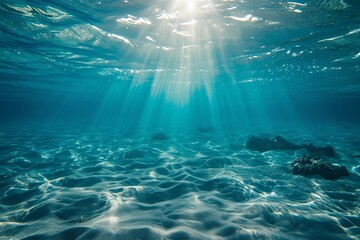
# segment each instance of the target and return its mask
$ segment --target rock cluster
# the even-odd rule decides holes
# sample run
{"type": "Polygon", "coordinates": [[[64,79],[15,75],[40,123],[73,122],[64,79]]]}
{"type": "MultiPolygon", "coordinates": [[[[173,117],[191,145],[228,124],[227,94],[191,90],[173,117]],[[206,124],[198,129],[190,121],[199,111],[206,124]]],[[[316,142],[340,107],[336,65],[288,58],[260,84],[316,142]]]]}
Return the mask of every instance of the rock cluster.
{"type": "Polygon", "coordinates": [[[276,136],[272,138],[266,138],[255,136],[250,136],[246,143],[246,147],[251,150],[262,152],[273,150],[292,150],[305,149],[312,154],[320,155],[324,155],[328,157],[334,157],[336,153],[333,147],[331,146],[319,147],[314,145],[310,143],[306,143],[296,144],[290,142],[284,138],[280,136],[276,136]]]}
{"type": "Polygon", "coordinates": [[[255,136],[251,136],[246,142],[246,146],[248,149],[257,151],[262,152],[273,150],[284,150],[291,149],[296,150],[297,146],[294,144],[287,141],[287,140],[280,136],[276,136],[273,138],[264,138],[255,136]]]}
{"type": "Polygon", "coordinates": [[[251,136],[246,142],[246,147],[251,150],[262,152],[273,150],[299,150],[296,152],[302,152],[303,156],[299,155],[295,159],[291,165],[291,169],[293,174],[306,176],[313,175],[321,175],[324,179],[332,180],[344,176],[349,176],[349,173],[345,166],[340,166],[332,164],[326,162],[318,156],[322,156],[333,157],[336,155],[334,148],[330,146],[320,147],[314,145],[310,143],[305,143],[295,144],[287,140],[280,136],[276,136],[272,138],[266,138],[255,136],[251,136]]]}
{"type": "Polygon", "coordinates": [[[332,146],[318,147],[310,143],[300,143],[302,144],[298,145],[298,149],[304,148],[309,151],[309,152],[313,154],[317,154],[321,155],[322,154],[328,157],[333,157],[337,154],[332,146]]]}
{"type": "Polygon", "coordinates": [[[327,163],[322,159],[316,156],[310,155],[312,156],[309,156],[297,157],[291,165],[293,174],[306,176],[319,174],[320,175],[324,178],[328,180],[332,180],[343,176],[349,176],[349,173],[345,166],[339,166],[328,163],[327,163]]]}

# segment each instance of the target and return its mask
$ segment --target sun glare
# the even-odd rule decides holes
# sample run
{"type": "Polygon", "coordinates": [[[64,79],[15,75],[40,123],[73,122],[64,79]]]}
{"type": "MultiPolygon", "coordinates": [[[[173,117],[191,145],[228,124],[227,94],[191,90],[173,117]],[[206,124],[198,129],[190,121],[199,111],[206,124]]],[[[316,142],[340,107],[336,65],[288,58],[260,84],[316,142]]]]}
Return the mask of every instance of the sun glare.
{"type": "MultiPolygon", "coordinates": [[[[204,91],[210,100],[211,94],[212,76],[208,74],[214,67],[214,53],[220,50],[214,48],[219,39],[214,39],[215,33],[211,23],[215,23],[221,20],[217,15],[210,0],[176,0],[163,9],[164,12],[175,16],[174,19],[168,18],[162,18],[166,25],[160,25],[156,31],[165,36],[167,27],[171,25],[171,32],[164,40],[163,44],[172,46],[172,51],[161,54],[157,62],[159,66],[166,66],[166,68],[171,68],[171,66],[177,66],[181,69],[170,76],[164,76],[163,72],[154,77],[152,93],[152,97],[159,96],[164,93],[168,102],[175,102],[180,105],[187,104],[192,93],[196,91],[204,91]],[[203,13],[211,15],[215,18],[213,19],[204,18],[203,13]]],[[[217,44],[216,48],[221,46],[217,44]]]]}
{"type": "Polygon", "coordinates": [[[187,10],[189,13],[193,13],[195,9],[195,3],[193,1],[189,1],[187,5],[187,10]]]}
{"type": "MultiPolygon", "coordinates": [[[[157,109],[165,108],[169,110],[163,111],[166,115],[167,123],[172,121],[176,122],[188,115],[178,110],[190,111],[189,105],[191,97],[196,96],[203,98],[202,103],[208,107],[213,100],[214,80],[218,69],[216,65],[217,61],[222,61],[222,52],[221,31],[214,26],[222,26],[222,18],[218,13],[211,0],[174,0],[164,5],[160,4],[154,8],[157,18],[152,20],[150,24],[146,24],[146,28],[141,36],[145,36],[147,40],[156,46],[156,48],[148,48],[144,58],[144,66],[149,60],[156,68],[161,70],[148,77],[147,73],[141,74],[136,76],[132,86],[133,91],[128,94],[127,103],[131,104],[132,98],[138,94],[137,88],[137,84],[151,78],[151,88],[149,94],[149,98],[144,107],[143,117],[139,123],[140,128],[147,128],[153,119],[159,118],[157,109]],[[148,34],[147,29],[152,29],[148,34]],[[171,109],[177,109],[173,113],[171,109]]],[[[132,21],[127,18],[123,20],[132,21]]]]}

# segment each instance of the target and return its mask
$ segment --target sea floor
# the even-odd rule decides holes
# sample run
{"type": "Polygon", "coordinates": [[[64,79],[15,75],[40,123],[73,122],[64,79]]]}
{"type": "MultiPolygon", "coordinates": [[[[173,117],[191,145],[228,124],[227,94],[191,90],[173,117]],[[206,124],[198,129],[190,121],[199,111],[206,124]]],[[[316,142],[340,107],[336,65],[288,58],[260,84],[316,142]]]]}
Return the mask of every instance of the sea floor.
{"type": "Polygon", "coordinates": [[[246,149],[244,143],[250,134],[263,134],[261,132],[230,131],[226,132],[215,130],[207,133],[196,131],[176,134],[164,131],[171,138],[160,141],[150,139],[155,132],[134,135],[114,130],[75,130],[38,131],[4,130],[0,132],[0,239],[180,239],[328,239],[360,239],[360,175],[355,168],[360,165],[360,158],[353,155],[359,154],[360,138],[356,129],[348,128],[328,129],[287,130],[267,133],[272,136],[280,135],[294,142],[311,142],[319,146],[332,145],[338,156],[325,160],[346,166],[350,173],[350,177],[344,177],[333,181],[324,179],[319,176],[307,177],[292,174],[290,167],[295,157],[294,151],[270,151],[262,153],[246,149]]]}

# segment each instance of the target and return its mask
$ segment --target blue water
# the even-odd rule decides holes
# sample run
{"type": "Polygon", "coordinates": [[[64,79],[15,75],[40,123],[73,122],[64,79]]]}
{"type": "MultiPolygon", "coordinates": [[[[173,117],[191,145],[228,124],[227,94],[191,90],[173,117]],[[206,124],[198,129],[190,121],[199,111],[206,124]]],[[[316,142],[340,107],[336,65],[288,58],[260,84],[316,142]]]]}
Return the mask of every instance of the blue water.
{"type": "Polygon", "coordinates": [[[360,2],[355,0],[263,1],[190,0],[156,1],[109,0],[101,1],[71,0],[67,1],[1,0],[0,8],[0,239],[292,239],[360,239],[360,2]],[[294,143],[312,143],[318,146],[333,146],[336,152],[335,157],[320,156],[326,162],[346,167],[351,175],[328,181],[319,175],[308,176],[294,175],[290,165],[302,151],[274,149],[263,153],[246,149],[246,141],[250,135],[265,137],[281,136],[294,143]],[[153,139],[158,132],[166,135],[166,140],[153,139]]]}

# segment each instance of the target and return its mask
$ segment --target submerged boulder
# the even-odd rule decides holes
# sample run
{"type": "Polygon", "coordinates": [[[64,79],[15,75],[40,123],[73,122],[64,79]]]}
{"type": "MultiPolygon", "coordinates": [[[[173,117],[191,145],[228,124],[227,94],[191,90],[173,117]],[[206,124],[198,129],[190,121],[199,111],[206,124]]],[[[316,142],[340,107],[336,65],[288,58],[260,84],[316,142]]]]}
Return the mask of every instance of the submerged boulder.
{"type": "Polygon", "coordinates": [[[163,133],[158,133],[154,135],[150,138],[153,140],[165,140],[169,139],[169,136],[168,136],[163,133]]]}
{"type": "Polygon", "coordinates": [[[273,150],[285,150],[290,149],[294,150],[299,149],[297,145],[290,142],[280,136],[276,136],[273,138],[263,138],[255,136],[251,136],[246,142],[246,146],[248,149],[263,152],[273,150]]]}
{"type": "Polygon", "coordinates": [[[322,148],[324,155],[328,156],[329,157],[334,157],[336,154],[335,149],[331,146],[324,146],[326,147],[322,147],[322,148]]]}
{"type": "Polygon", "coordinates": [[[334,157],[336,154],[334,149],[332,146],[318,147],[310,143],[301,143],[301,144],[297,146],[300,148],[304,148],[308,151],[313,154],[319,155],[323,155],[322,154],[328,157],[334,157]]]}
{"type": "Polygon", "coordinates": [[[291,165],[293,174],[306,176],[319,174],[320,175],[324,178],[328,180],[332,180],[343,176],[349,176],[349,173],[345,166],[339,166],[328,163],[327,163],[322,159],[316,156],[310,155],[312,156],[307,156],[297,157],[291,165]]]}
{"type": "Polygon", "coordinates": [[[334,148],[331,146],[320,147],[313,145],[315,144],[307,143],[295,144],[291,142],[280,136],[276,136],[272,138],[266,138],[255,136],[251,136],[246,142],[246,147],[251,150],[262,152],[273,150],[294,150],[305,149],[311,154],[320,155],[324,155],[328,157],[334,157],[336,154],[334,148]]]}

